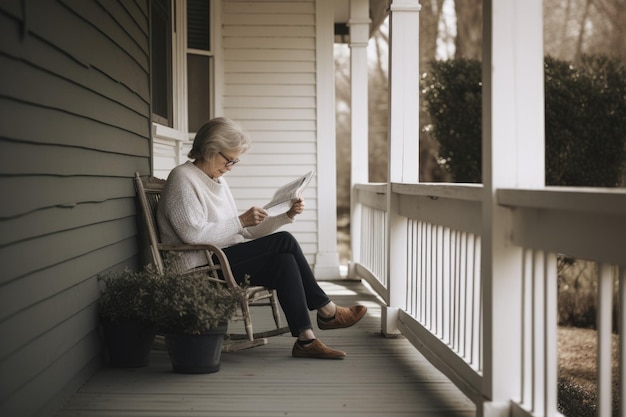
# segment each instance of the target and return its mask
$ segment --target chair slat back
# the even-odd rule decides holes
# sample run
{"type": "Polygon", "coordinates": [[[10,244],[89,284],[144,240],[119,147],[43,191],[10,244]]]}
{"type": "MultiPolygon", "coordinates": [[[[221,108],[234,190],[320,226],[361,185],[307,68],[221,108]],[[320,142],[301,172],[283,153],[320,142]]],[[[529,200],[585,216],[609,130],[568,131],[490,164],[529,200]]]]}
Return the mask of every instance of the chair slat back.
{"type": "Polygon", "coordinates": [[[154,177],[141,177],[139,173],[135,173],[135,185],[143,219],[147,230],[153,262],[156,267],[158,272],[162,274],[164,269],[163,262],[159,249],[160,241],[158,226],[156,218],[158,203],[165,184],[165,180],[154,177]]]}

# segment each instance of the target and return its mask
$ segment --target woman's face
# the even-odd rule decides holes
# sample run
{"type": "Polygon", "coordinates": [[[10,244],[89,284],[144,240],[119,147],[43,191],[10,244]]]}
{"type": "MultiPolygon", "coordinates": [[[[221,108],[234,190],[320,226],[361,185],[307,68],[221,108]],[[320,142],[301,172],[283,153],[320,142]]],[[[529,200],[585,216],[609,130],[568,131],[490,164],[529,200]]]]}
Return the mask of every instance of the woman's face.
{"type": "Polygon", "coordinates": [[[220,177],[227,172],[231,170],[236,163],[239,162],[239,153],[232,151],[223,151],[218,153],[204,161],[202,169],[208,175],[212,178],[216,179],[220,177]]]}

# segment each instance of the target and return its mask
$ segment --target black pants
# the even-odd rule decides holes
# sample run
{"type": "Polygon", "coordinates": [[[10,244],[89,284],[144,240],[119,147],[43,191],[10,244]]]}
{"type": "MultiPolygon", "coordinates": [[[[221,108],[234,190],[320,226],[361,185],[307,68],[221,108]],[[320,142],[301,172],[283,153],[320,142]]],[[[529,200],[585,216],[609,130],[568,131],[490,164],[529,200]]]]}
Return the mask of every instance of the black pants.
{"type": "Polygon", "coordinates": [[[280,304],[285,314],[292,335],[296,337],[304,330],[312,328],[309,312],[325,305],[330,302],[329,298],[319,286],[297,240],[289,232],[278,232],[273,234],[229,247],[223,249],[229,260],[235,279],[239,282],[243,282],[247,274],[252,285],[264,286],[276,290],[280,304]]]}

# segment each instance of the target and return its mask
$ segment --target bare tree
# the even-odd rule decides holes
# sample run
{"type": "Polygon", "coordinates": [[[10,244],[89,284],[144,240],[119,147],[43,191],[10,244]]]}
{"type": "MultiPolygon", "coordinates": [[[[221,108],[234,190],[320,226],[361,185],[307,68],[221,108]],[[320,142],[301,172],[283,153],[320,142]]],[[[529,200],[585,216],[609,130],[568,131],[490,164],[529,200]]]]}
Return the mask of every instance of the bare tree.
{"type": "Polygon", "coordinates": [[[584,9],[583,16],[580,22],[580,27],[578,35],[578,40],[576,46],[575,57],[573,58],[577,61],[579,61],[583,52],[583,41],[585,37],[585,32],[592,2],[592,0],[586,0],[586,5],[585,3],[584,9]]]}
{"type": "Polygon", "coordinates": [[[600,48],[601,51],[613,56],[626,63],[626,0],[590,0],[593,11],[594,11],[592,20],[595,31],[589,46],[593,50],[600,48]]]}
{"type": "Polygon", "coordinates": [[[571,60],[577,60],[582,54],[591,53],[601,53],[609,55],[626,62],[626,8],[626,0],[544,0],[544,43],[545,53],[560,59],[571,60]]]}
{"type": "Polygon", "coordinates": [[[455,58],[482,59],[482,0],[455,0],[455,7],[457,26],[457,35],[455,41],[455,58]]]}
{"type": "Polygon", "coordinates": [[[369,91],[369,101],[368,105],[369,119],[368,157],[369,163],[369,178],[371,182],[386,182],[388,169],[388,114],[389,110],[388,95],[388,50],[389,44],[388,21],[385,21],[381,26],[379,31],[372,37],[370,45],[372,46],[370,60],[370,68],[368,85],[369,91]]]}

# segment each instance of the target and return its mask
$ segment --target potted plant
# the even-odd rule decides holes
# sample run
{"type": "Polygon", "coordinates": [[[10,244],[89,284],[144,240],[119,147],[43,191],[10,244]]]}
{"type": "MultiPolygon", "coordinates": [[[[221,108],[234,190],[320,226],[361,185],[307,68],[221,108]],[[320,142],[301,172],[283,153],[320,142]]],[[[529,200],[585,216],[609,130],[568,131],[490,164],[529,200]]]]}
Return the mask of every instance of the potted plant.
{"type": "Polygon", "coordinates": [[[209,279],[205,273],[199,272],[180,274],[172,267],[166,264],[164,274],[159,277],[155,297],[155,321],[158,332],[164,334],[167,348],[174,372],[185,373],[208,373],[220,371],[222,345],[229,321],[234,314],[238,300],[237,296],[223,284],[209,279]]]}
{"type": "Polygon", "coordinates": [[[115,367],[142,367],[149,364],[149,355],[155,335],[155,327],[152,320],[153,294],[154,279],[152,274],[147,269],[137,272],[127,268],[122,271],[108,273],[98,276],[98,280],[103,283],[98,304],[99,315],[104,338],[106,359],[109,365],[115,367]]]}

